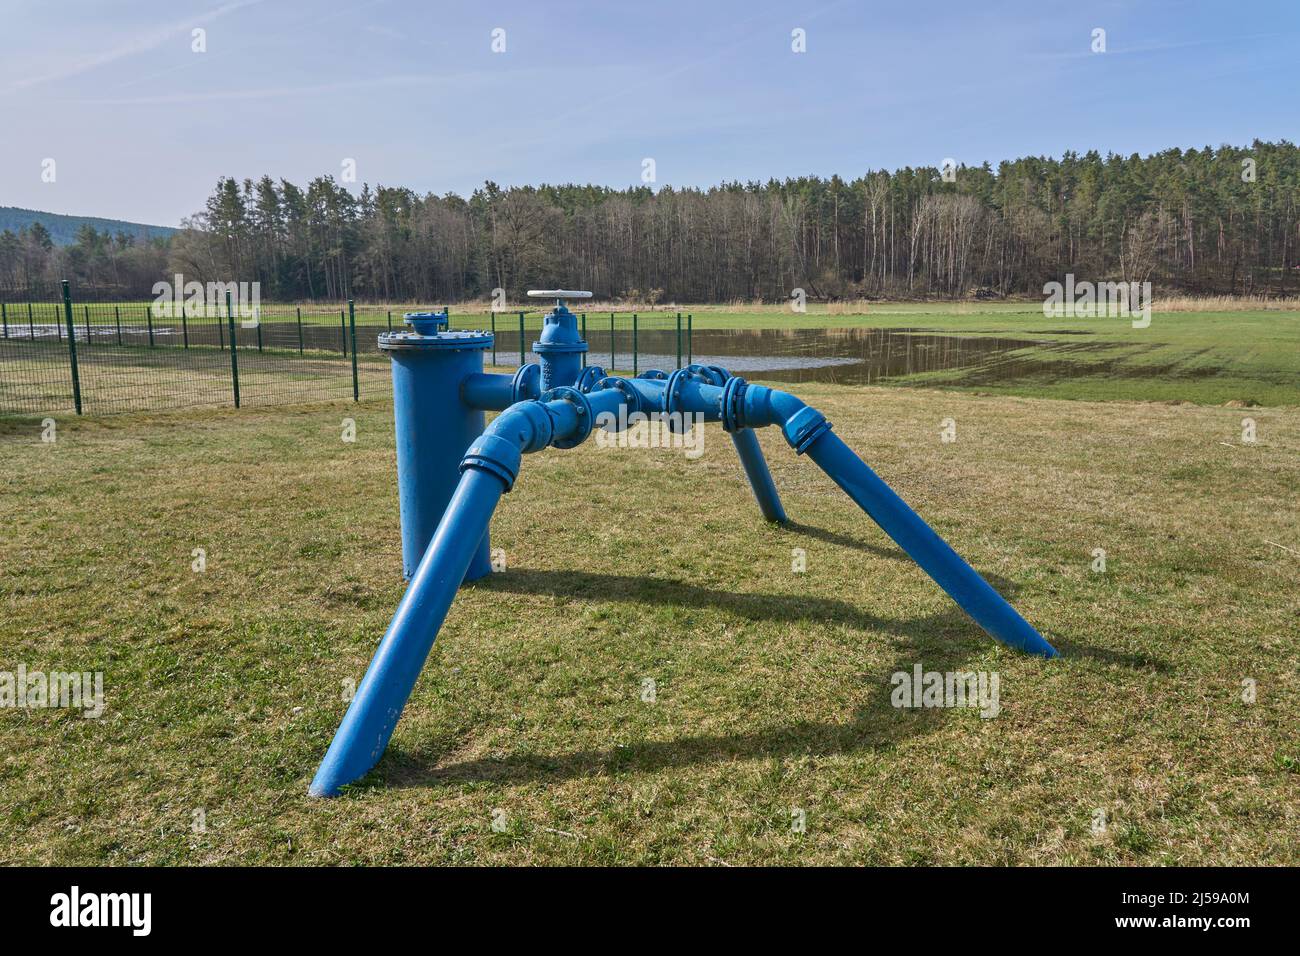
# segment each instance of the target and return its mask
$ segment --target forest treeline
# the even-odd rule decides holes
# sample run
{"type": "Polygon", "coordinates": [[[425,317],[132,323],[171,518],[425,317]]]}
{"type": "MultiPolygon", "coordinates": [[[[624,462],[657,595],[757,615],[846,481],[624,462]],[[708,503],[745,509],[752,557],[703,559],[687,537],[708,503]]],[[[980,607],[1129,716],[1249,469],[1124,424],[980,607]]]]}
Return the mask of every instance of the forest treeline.
{"type": "Polygon", "coordinates": [[[1293,295],[1300,284],[1300,155],[1295,144],[1256,141],[1246,148],[1170,149],[1147,157],[1067,153],[1059,159],[1030,157],[984,166],[874,171],[852,180],[813,177],[692,189],[611,188],[575,185],[502,188],[490,181],[467,198],[365,184],[356,194],[324,175],[303,186],[270,178],[219,181],[204,208],[170,239],[145,241],[84,228],[72,246],[56,248],[38,228],[0,232],[0,287],[8,291],[42,287],[63,276],[105,294],[148,295],[153,282],[178,273],[197,281],[260,281],[263,301],[357,299],[438,302],[488,298],[499,287],[515,302],[528,287],[573,286],[613,300],[699,302],[787,299],[799,287],[812,299],[1041,294],[1044,283],[1072,273],[1081,279],[1151,281],[1158,290],[1196,294],[1293,295]]]}

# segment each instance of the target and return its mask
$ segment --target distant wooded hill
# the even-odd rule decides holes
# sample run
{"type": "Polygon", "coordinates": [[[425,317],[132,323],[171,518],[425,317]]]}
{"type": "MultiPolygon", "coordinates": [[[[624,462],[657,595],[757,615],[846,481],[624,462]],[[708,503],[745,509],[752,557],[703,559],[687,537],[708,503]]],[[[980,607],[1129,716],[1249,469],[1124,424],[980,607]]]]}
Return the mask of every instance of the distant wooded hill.
{"type": "Polygon", "coordinates": [[[124,233],[139,241],[155,238],[168,238],[178,231],[177,228],[143,224],[104,218],[58,214],[15,207],[0,206],[0,232],[7,230],[16,233],[36,222],[42,223],[56,246],[70,246],[76,241],[78,231],[88,224],[98,232],[113,235],[124,233]]]}

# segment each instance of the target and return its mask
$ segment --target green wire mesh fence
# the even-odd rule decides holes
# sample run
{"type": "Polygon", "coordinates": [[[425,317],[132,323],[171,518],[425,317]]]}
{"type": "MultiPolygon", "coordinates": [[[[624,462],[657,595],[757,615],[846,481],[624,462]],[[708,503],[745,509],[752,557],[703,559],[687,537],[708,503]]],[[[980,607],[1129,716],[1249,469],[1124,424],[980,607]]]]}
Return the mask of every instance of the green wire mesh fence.
{"type": "MultiPolygon", "coordinates": [[[[403,327],[402,313],[441,307],[408,306],[399,311],[380,306],[262,305],[252,308],[223,303],[180,306],[174,303],[85,301],[65,287],[38,300],[0,298],[0,413],[39,414],[61,411],[95,414],[161,410],[202,406],[253,406],[387,398],[392,392],[387,360],[376,344],[380,333],[403,327]]],[[[626,373],[681,367],[692,360],[692,319],[683,313],[580,313],[580,321],[590,346],[585,362],[626,373]]],[[[451,327],[493,331],[495,344],[485,361],[491,366],[510,367],[537,359],[530,349],[541,330],[543,311],[461,313],[451,309],[451,327]]]]}

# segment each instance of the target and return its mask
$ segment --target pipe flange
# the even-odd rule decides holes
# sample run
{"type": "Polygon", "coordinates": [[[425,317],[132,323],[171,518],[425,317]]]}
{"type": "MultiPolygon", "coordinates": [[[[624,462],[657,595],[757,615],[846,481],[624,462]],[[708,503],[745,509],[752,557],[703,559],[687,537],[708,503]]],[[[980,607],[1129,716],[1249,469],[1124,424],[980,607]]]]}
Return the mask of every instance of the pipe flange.
{"type": "Polygon", "coordinates": [[[661,400],[661,409],[664,414],[664,422],[671,434],[682,434],[690,430],[691,426],[687,419],[687,413],[681,410],[680,400],[682,388],[690,381],[702,378],[698,370],[704,366],[691,366],[674,372],[668,378],[661,400]]]}
{"type": "Polygon", "coordinates": [[[661,411],[667,415],[673,412],[677,405],[683,385],[695,376],[688,367],[687,369],[678,369],[669,375],[661,397],[661,411]]]}
{"type": "Polygon", "coordinates": [[[690,378],[711,385],[720,386],[726,381],[727,373],[715,366],[708,366],[700,364],[691,364],[680,370],[688,374],[690,378]],[[717,372],[722,372],[720,377],[717,372]]]}
{"type": "Polygon", "coordinates": [[[540,393],[541,370],[540,364],[522,364],[512,378],[512,401],[517,402],[529,400],[536,397],[540,393]]]}
{"type": "Polygon", "coordinates": [[[687,367],[689,371],[693,371],[697,377],[707,384],[722,387],[731,376],[727,369],[714,365],[704,365],[694,364],[687,367]]]}
{"type": "Polygon", "coordinates": [[[657,369],[648,369],[634,377],[641,379],[654,380],[666,380],[669,376],[667,372],[657,369]]]}
{"type": "Polygon", "coordinates": [[[573,387],[584,393],[589,393],[594,390],[595,383],[606,378],[606,373],[603,367],[594,365],[588,365],[582,369],[573,387]]]}
{"type": "Polygon", "coordinates": [[[577,432],[568,438],[552,440],[550,444],[558,449],[568,449],[583,443],[594,428],[594,415],[592,407],[585,394],[570,386],[558,386],[543,392],[537,400],[543,404],[555,401],[567,401],[577,406],[577,432]]]}
{"type": "Polygon", "coordinates": [[[734,432],[746,427],[743,418],[744,396],[748,383],[742,377],[733,376],[728,378],[724,384],[720,410],[723,427],[725,431],[734,432]]]}
{"type": "MultiPolygon", "coordinates": [[[[640,395],[627,379],[615,376],[608,376],[595,383],[591,391],[613,388],[620,391],[624,399],[623,404],[626,409],[624,420],[633,413],[640,410],[640,395]]],[[[614,431],[618,429],[607,429],[607,431],[614,431]]]]}

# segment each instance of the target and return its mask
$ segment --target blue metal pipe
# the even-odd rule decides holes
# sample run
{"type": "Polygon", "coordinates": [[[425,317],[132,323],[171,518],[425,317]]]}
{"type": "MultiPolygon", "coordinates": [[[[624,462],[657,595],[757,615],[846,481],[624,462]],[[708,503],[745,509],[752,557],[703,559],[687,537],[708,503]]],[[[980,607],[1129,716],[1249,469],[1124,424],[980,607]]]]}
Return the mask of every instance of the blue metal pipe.
{"type": "Polygon", "coordinates": [[[506,487],[498,476],[480,468],[466,470],[430,544],[425,553],[310,786],[312,796],[336,796],[343,786],[361,778],[373,767],[385,749],[459,587],[476,552],[474,542],[484,540],[492,513],[506,487]]]}
{"type": "MultiPolygon", "coordinates": [[[[384,751],[476,551],[470,542],[484,541],[493,511],[503,494],[512,488],[523,455],[590,431],[590,402],[561,400],[520,402],[505,410],[467,449],[459,467],[462,473],[456,489],[313,780],[309,793],[315,796],[336,796],[342,787],[366,775],[384,751]]],[[[616,389],[597,396],[594,408],[617,408],[616,389]]]]}
{"type": "MultiPolygon", "coordinates": [[[[705,421],[722,421],[721,407],[725,388],[704,381],[699,376],[675,374],[664,379],[640,378],[625,380],[638,397],[638,410],[643,412],[656,411],[702,415],[705,421]]],[[[785,524],[788,520],[755,433],[749,428],[737,427],[729,430],[738,455],[763,516],[768,520],[785,524]]],[[[717,370],[721,379],[730,378],[724,370],[717,370]]],[[[700,367],[691,365],[687,373],[700,367]]]]}
{"type": "Polygon", "coordinates": [[[464,377],[460,385],[460,398],[466,406],[479,410],[502,411],[516,401],[513,395],[512,379],[508,375],[476,372],[464,377]]]}
{"type": "MultiPolygon", "coordinates": [[[[404,577],[412,577],[459,482],[458,462],[468,446],[484,431],[484,411],[462,402],[461,383],[468,378],[482,375],[484,349],[491,347],[492,337],[484,333],[439,331],[430,325],[438,320],[422,315],[410,320],[413,328],[426,330],[386,333],[379,336],[379,347],[389,353],[392,367],[398,483],[404,577]]],[[[489,541],[485,535],[470,557],[465,580],[474,580],[491,572],[489,541]]]]}
{"type": "Polygon", "coordinates": [[[990,635],[1009,646],[1049,658],[1059,656],[1055,649],[835,434],[823,415],[791,394],[733,379],[724,398],[724,421],[731,414],[747,425],[774,424],[780,426],[789,444],[800,454],[807,453],[858,505],[990,635]]]}
{"type": "Polygon", "coordinates": [[[911,557],[990,635],[1013,648],[1050,658],[1058,656],[1057,651],[1004,599],[930,527],[834,433],[827,428],[807,449],[807,454],[911,557]]]}
{"type": "Polygon", "coordinates": [[[764,457],[756,434],[751,428],[740,428],[730,433],[736,450],[761,511],[765,519],[784,524],[788,520],[764,457]]]}

